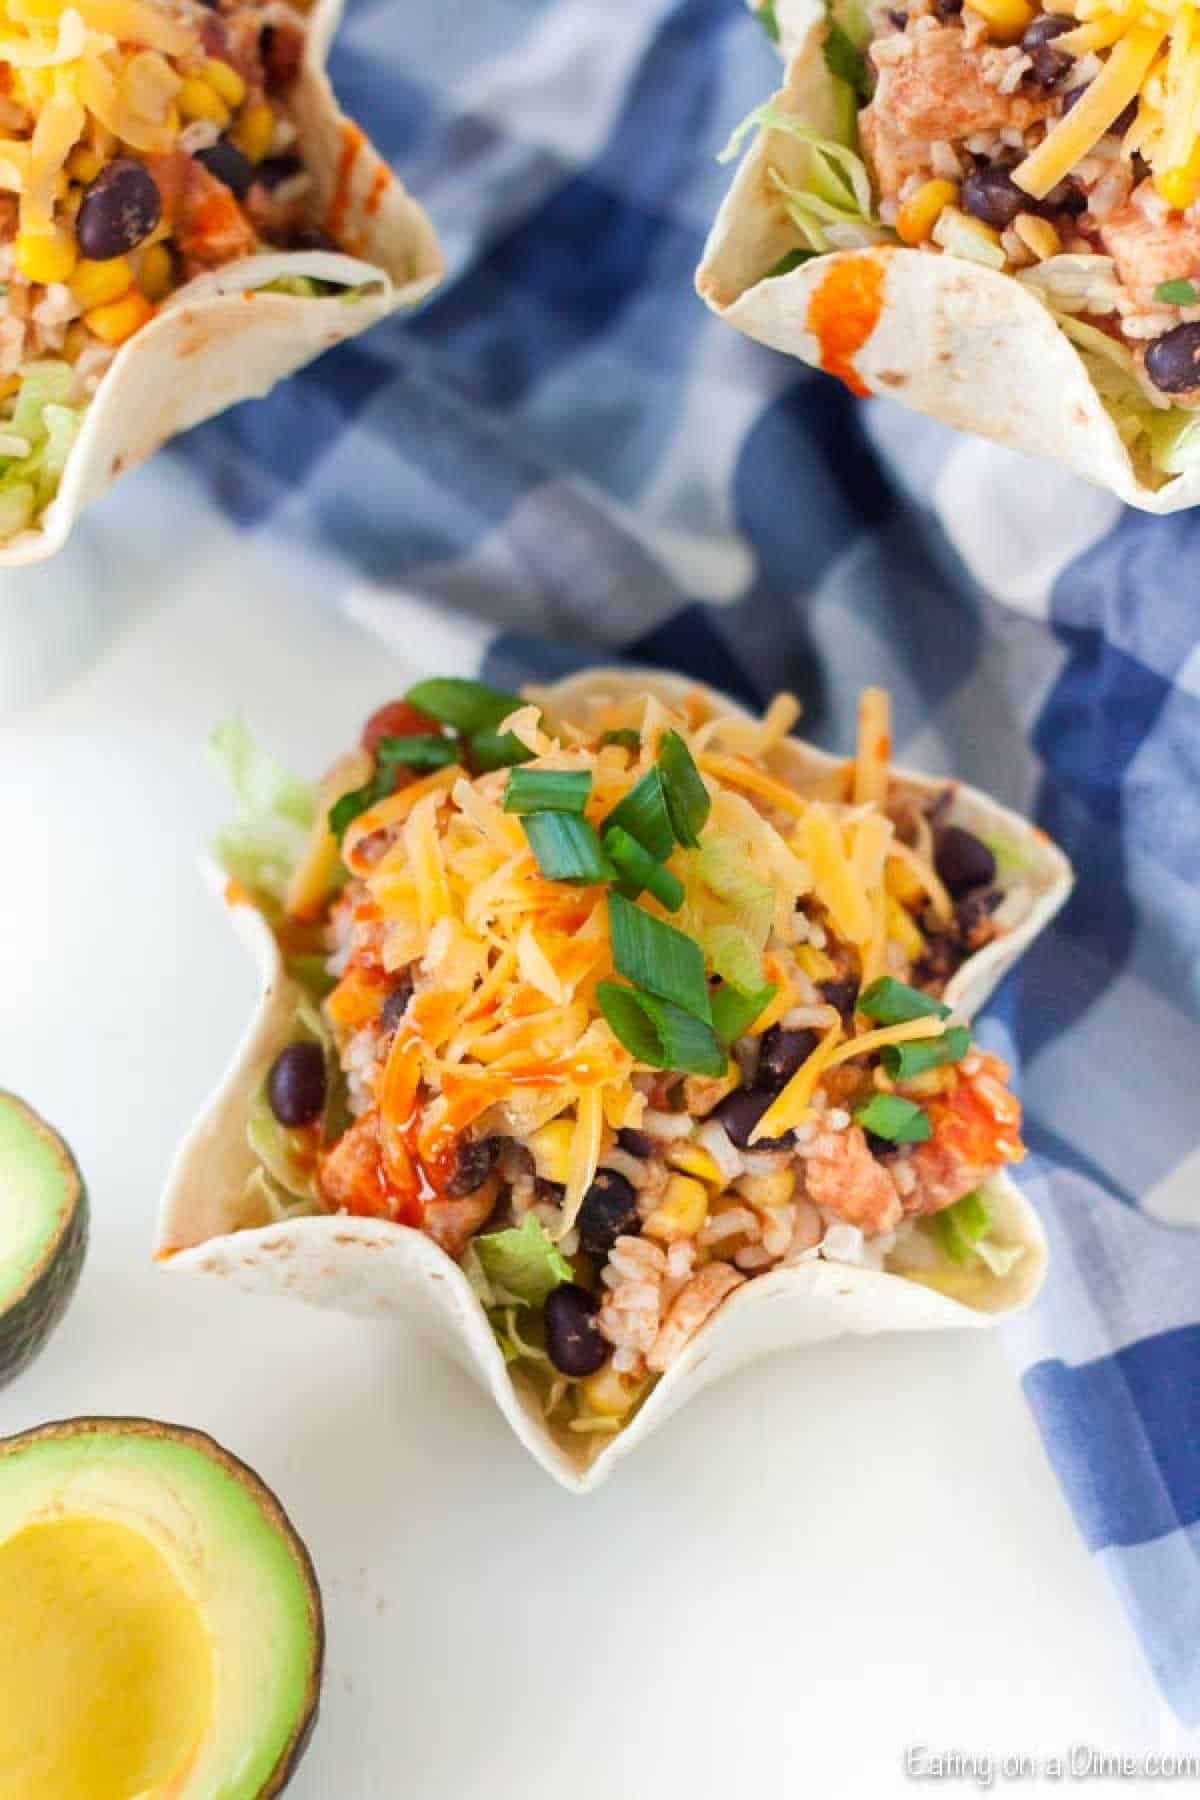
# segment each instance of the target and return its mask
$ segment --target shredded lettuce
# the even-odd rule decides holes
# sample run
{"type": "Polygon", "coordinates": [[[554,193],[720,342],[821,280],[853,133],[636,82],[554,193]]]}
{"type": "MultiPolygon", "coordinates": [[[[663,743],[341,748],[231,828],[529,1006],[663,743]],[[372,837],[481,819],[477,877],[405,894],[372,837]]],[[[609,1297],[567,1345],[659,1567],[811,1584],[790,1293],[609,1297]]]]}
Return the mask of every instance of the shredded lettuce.
{"type": "Polygon", "coordinates": [[[932,1227],[935,1238],[946,1257],[957,1265],[969,1264],[974,1257],[982,1260],[992,1275],[999,1278],[1007,1274],[1024,1253],[1023,1246],[995,1246],[987,1241],[994,1224],[991,1212],[981,1192],[976,1189],[951,1206],[933,1216],[932,1227]]]}
{"type": "Polygon", "coordinates": [[[250,887],[281,901],[291,869],[297,860],[315,816],[316,798],[314,787],[288,774],[273,756],[256,745],[242,721],[233,718],[215,727],[209,739],[209,753],[232,789],[238,804],[238,816],[218,832],[213,849],[226,873],[250,887]]]}
{"type": "MultiPolygon", "coordinates": [[[[274,1220],[319,1211],[311,1131],[296,1132],[280,1124],[270,1106],[265,1075],[252,1099],[246,1130],[247,1142],[260,1163],[247,1180],[246,1195],[263,1200],[274,1220]]],[[[296,1006],[287,1042],[314,1041],[321,1045],[328,1071],[335,1072],[338,1066],[333,1038],[318,1006],[306,998],[296,1006]]]]}
{"type": "Polygon", "coordinates": [[[765,948],[775,911],[775,891],[754,874],[748,865],[748,851],[745,842],[733,836],[709,833],[696,856],[696,867],[704,886],[714,895],[736,909],[737,922],[757,950],[765,948]]]}
{"type": "MultiPolygon", "coordinates": [[[[789,217],[801,237],[803,249],[820,254],[838,248],[863,248],[875,243],[893,241],[893,235],[880,226],[874,215],[870,180],[863,159],[856,153],[856,115],[853,92],[843,83],[835,82],[835,87],[847,100],[841,121],[844,141],[820,134],[774,99],[757,108],[736,128],[718,160],[731,161],[750,132],[756,129],[782,131],[806,147],[803,181],[799,184],[787,181],[776,167],[769,168],[769,179],[779,193],[789,217]]],[[[776,264],[771,272],[781,272],[776,264]]]]}
{"type": "Polygon", "coordinates": [[[982,834],[982,840],[992,853],[996,866],[997,873],[1002,876],[1024,873],[1030,869],[1030,860],[1025,851],[1007,839],[998,834],[982,834]]]}
{"type": "Polygon", "coordinates": [[[550,1239],[537,1216],[531,1212],[526,1214],[520,1227],[475,1237],[474,1246],[494,1304],[518,1306],[540,1306],[555,1287],[575,1278],[570,1264],[550,1239]]]}
{"type": "Polygon", "coordinates": [[[55,497],[68,456],[79,432],[83,409],[67,405],[74,373],[66,362],[48,361],[29,365],[23,370],[11,417],[0,423],[0,437],[7,441],[9,451],[0,451],[0,539],[6,539],[29,526],[55,497]]]}

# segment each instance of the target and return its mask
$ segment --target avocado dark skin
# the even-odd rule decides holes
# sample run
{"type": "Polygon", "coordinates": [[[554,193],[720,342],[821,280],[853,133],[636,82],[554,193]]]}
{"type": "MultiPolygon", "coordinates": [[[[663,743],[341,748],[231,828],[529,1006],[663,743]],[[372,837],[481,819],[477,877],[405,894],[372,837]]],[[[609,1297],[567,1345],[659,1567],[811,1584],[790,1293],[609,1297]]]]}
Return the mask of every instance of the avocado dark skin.
{"type": "MultiPolygon", "coordinates": [[[[17,1097],[0,1089],[0,1106],[14,1123],[51,1156],[60,1194],[66,1194],[67,1204],[57,1232],[46,1245],[38,1266],[21,1293],[0,1311],[0,1388],[14,1379],[35,1359],[64,1315],[79,1282],[88,1243],[89,1209],[86,1191],[75,1160],[52,1128],[17,1097]]],[[[0,1167],[0,1208],[4,1205],[3,1174],[0,1167]]],[[[3,1290],[3,1272],[0,1268],[0,1294],[3,1290]]]]}

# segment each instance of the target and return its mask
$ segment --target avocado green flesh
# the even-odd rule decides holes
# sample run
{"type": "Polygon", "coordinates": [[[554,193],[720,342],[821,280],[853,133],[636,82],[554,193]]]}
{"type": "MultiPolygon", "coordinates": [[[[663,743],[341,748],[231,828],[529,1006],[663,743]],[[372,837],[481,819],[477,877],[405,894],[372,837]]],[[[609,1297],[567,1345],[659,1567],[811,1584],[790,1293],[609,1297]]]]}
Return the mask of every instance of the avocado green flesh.
{"type": "Polygon", "coordinates": [[[0,1091],[0,1385],[23,1369],[40,1349],[65,1310],[77,1284],[86,1252],[88,1215],[86,1196],[76,1167],[68,1151],[48,1125],[15,1096],[0,1091]]]}
{"type": "Polygon", "coordinates": [[[147,1421],[94,1419],[56,1424],[0,1442],[0,1657],[34,1663],[56,1690],[52,1709],[30,1699],[27,1732],[12,1723],[12,1710],[33,1691],[29,1677],[0,1721],[0,1762],[6,1769],[4,1800],[37,1800],[51,1788],[63,1800],[127,1800],[127,1793],[168,1783],[175,1800],[253,1800],[282,1791],[304,1747],[316,1713],[323,1652],[321,1597],[308,1555],[274,1496],[253,1473],[204,1435],[147,1421]],[[113,1689],[113,1645],[131,1661],[113,1689]],[[53,1595],[40,1613],[30,1593],[53,1595]]]}

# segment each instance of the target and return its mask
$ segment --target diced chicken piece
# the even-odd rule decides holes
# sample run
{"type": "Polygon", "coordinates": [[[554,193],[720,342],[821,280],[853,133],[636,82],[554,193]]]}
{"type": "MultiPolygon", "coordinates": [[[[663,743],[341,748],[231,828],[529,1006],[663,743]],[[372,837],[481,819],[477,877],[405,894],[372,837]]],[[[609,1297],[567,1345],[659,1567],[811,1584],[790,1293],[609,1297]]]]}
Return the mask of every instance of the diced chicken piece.
{"type": "Polygon", "coordinates": [[[989,1053],[973,1052],[960,1067],[960,1080],[951,1092],[929,1102],[927,1109],[933,1129],[932,1138],[918,1145],[907,1161],[916,1182],[904,1199],[904,1210],[907,1215],[932,1214],[950,1206],[980,1185],[981,1181],[1004,1164],[1020,1160],[1025,1153],[1020,1136],[1021,1104],[1006,1086],[1008,1070],[1002,1061],[989,1053]]]}
{"type": "Polygon", "coordinates": [[[910,176],[928,179],[932,173],[930,144],[903,135],[871,104],[859,116],[860,140],[867,164],[874,177],[875,187],[880,200],[897,199],[910,176]]]}
{"type": "Polygon", "coordinates": [[[500,1177],[494,1174],[472,1193],[460,1198],[442,1198],[425,1203],[424,1230],[456,1261],[464,1252],[472,1236],[486,1221],[495,1207],[499,1191],[500,1177]]]}
{"type": "Polygon", "coordinates": [[[253,226],[227,186],[216,178],[202,163],[191,160],[180,200],[176,239],[189,273],[224,264],[253,254],[257,246],[257,237],[253,226]]]}
{"type": "Polygon", "coordinates": [[[805,1155],[804,1171],[808,1200],[846,1222],[859,1227],[867,1236],[892,1229],[902,1217],[901,1199],[889,1173],[872,1155],[861,1126],[853,1125],[843,1131],[822,1131],[805,1155]]]}
{"type": "Polygon", "coordinates": [[[326,1209],[366,1216],[395,1217],[395,1207],[382,1163],[378,1113],[372,1110],[355,1122],[321,1158],[318,1171],[318,1186],[326,1209]]]}
{"type": "Polygon", "coordinates": [[[713,1261],[691,1277],[674,1300],[646,1358],[648,1368],[657,1373],[665,1371],[695,1334],[727,1296],[744,1281],[744,1277],[726,1263],[713,1261]]]}
{"type": "Polygon", "coordinates": [[[1048,115],[1053,103],[1047,98],[1033,99],[1019,92],[1006,95],[985,78],[985,58],[996,50],[968,48],[961,28],[942,27],[913,36],[895,33],[876,40],[869,52],[879,77],[871,109],[896,136],[930,144],[937,141],[952,142],[978,132],[1014,127],[1024,130],[1048,115]]]}
{"type": "Polygon", "coordinates": [[[1131,200],[1100,223],[1100,238],[1106,252],[1113,257],[1119,279],[1137,303],[1148,308],[1156,306],[1154,290],[1163,281],[1200,278],[1200,225],[1178,213],[1167,213],[1143,185],[1131,200]]]}

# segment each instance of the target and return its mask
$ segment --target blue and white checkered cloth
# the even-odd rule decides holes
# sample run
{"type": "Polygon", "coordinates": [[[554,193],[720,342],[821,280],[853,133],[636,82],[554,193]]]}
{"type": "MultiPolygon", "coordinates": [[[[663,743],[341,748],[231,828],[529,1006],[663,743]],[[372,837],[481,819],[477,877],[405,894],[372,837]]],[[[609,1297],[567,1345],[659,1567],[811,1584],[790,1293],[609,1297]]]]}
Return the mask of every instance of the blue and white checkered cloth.
{"type": "Polygon", "coordinates": [[[1007,1328],[1045,1443],[1088,1542],[1118,1583],[1164,1693],[1187,1725],[1200,1721],[1200,612],[1200,513],[1148,519],[1054,471],[951,434],[878,400],[862,407],[830,380],[749,342],[707,315],[690,281],[726,179],[712,158],[730,129],[776,82],[777,61],[739,0],[450,0],[425,8],[357,0],[330,65],[339,94],[429,208],[447,244],[451,278],[417,320],[397,320],[329,355],[273,395],[207,425],[174,448],[241,526],[331,552],[356,573],[362,616],[385,603],[398,620],[507,683],[617,654],[685,670],[754,702],[783,684],[800,693],[816,740],[845,747],[859,685],[878,680],[894,693],[898,751],[908,762],[955,771],[1031,814],[1064,845],[1080,872],[1075,898],[994,1000],[983,1033],[1017,1068],[1032,1152],[1023,1177],[1049,1228],[1054,1258],[1050,1286],[1033,1314],[1007,1328]]]}

